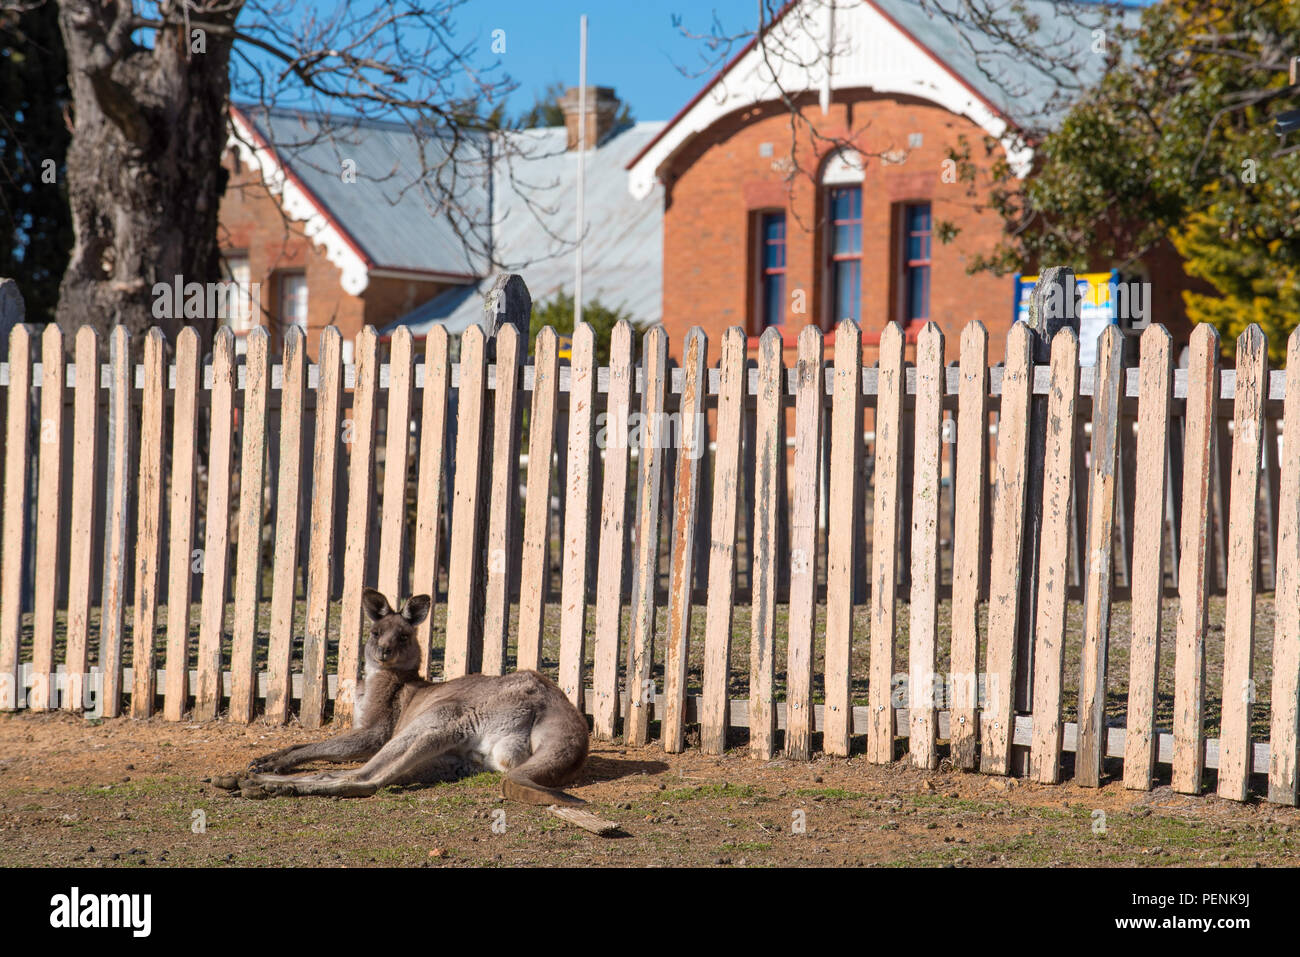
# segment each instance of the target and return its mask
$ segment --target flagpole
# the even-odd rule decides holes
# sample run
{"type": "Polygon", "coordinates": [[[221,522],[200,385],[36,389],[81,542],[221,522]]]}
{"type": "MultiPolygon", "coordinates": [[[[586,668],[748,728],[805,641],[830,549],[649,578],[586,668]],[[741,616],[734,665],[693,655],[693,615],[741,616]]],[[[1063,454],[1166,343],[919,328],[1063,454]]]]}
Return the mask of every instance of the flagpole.
{"type": "Polygon", "coordinates": [[[587,17],[584,13],[580,18],[579,110],[576,224],[575,286],[574,297],[574,332],[583,317],[583,265],[585,162],[587,123],[587,17]]]}

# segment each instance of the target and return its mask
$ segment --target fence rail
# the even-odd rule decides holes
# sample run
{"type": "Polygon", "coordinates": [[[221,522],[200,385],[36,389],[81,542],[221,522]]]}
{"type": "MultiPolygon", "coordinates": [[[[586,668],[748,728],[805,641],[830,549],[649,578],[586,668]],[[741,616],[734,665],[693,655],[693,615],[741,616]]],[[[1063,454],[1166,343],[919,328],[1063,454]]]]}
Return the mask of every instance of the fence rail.
{"type": "MultiPolygon", "coordinates": [[[[721,752],[730,728],[746,728],[754,755],[848,754],[859,735],[873,763],[896,760],[900,736],[916,766],[936,767],[943,740],[955,766],[1057,782],[1070,752],[1078,782],[1098,784],[1106,759],[1122,758],[1125,786],[1148,790],[1165,764],[1178,791],[1198,792],[1210,767],[1223,797],[1247,798],[1253,773],[1267,775],[1269,801],[1296,804],[1300,647],[1300,377],[1267,368],[1265,337],[1252,325],[1237,340],[1235,368],[1220,368],[1220,341],[1208,326],[1195,329],[1186,368],[1174,368],[1170,335],[1157,325],[1142,333],[1139,364],[1127,369],[1121,331],[1103,333],[1097,368],[1079,368],[1076,335],[1064,330],[1036,357],[1033,329],[1018,323],[1008,336],[1005,365],[989,367],[984,328],[971,323],[951,351],[933,323],[919,334],[912,363],[897,325],[882,332],[877,365],[862,365],[860,330],[843,322],[828,361],[819,329],[802,330],[792,364],[775,329],[753,349],[739,328],[726,331],[716,360],[704,332],[692,329],[671,364],[665,330],[615,329],[607,365],[597,365],[594,332],[580,326],[567,363],[546,329],[531,355],[514,325],[466,331],[454,364],[445,332],[435,328],[419,357],[409,331],[398,330],[383,363],[374,329],[359,334],[354,364],[344,365],[338,329],[323,331],[313,365],[295,328],[274,362],[265,330],[253,330],[241,362],[225,329],[205,363],[192,329],[170,346],[153,329],[136,364],[125,329],[113,330],[104,366],[95,332],[81,329],[70,363],[58,328],[15,327],[0,378],[5,420],[0,581],[0,691],[8,707],[83,709],[91,689],[103,715],[215,718],[286,721],[295,707],[304,725],[349,719],[361,662],[361,588],[446,596],[443,647],[429,624],[419,630],[425,673],[500,672],[515,667],[547,666],[547,605],[559,604],[555,670],[564,692],[593,715],[595,735],[645,743],[655,730],[665,750],[683,750],[692,723],[706,752],[721,752]],[[1255,605],[1263,587],[1276,590],[1267,742],[1256,740],[1255,605]],[[1207,740],[1206,650],[1215,588],[1225,593],[1220,737],[1207,740]],[[1107,712],[1114,597],[1130,598],[1126,722],[1107,712]],[[1079,641],[1078,721],[1066,721],[1065,646],[1079,641]],[[736,640],[749,637],[748,696],[733,697],[736,640]],[[1174,654],[1173,716],[1163,721],[1159,674],[1174,654]],[[1070,597],[1082,598],[1082,628],[1069,628],[1070,597]],[[1177,629],[1162,629],[1161,612],[1176,597],[1177,629]]],[[[1300,361],[1300,333],[1287,358],[1300,361]]]]}

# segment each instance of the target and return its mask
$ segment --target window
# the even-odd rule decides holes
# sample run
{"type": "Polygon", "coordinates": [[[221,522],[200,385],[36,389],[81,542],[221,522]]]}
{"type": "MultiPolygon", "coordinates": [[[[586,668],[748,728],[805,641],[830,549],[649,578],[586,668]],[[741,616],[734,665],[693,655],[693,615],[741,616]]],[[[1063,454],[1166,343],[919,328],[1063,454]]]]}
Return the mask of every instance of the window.
{"type": "Polygon", "coordinates": [[[862,191],[860,186],[830,188],[828,195],[831,302],[831,324],[847,319],[860,322],[862,247],[862,191]]]}
{"type": "Polygon", "coordinates": [[[903,212],[903,273],[904,319],[909,325],[918,326],[930,318],[931,226],[931,208],[929,203],[905,205],[903,212]]]}
{"type": "Polygon", "coordinates": [[[226,284],[221,290],[221,296],[218,302],[218,319],[229,324],[232,330],[238,334],[246,333],[253,326],[256,303],[256,289],[251,283],[249,260],[245,254],[228,254],[223,257],[222,278],[226,284]]]}
{"type": "Polygon", "coordinates": [[[285,328],[295,324],[305,332],[307,329],[308,290],[305,275],[301,273],[285,273],[280,278],[279,298],[280,308],[280,324],[285,328]]]}
{"type": "Polygon", "coordinates": [[[784,315],[786,258],[786,231],[785,214],[781,212],[763,213],[760,218],[759,257],[759,303],[758,326],[759,332],[770,326],[782,324],[784,315]]]}

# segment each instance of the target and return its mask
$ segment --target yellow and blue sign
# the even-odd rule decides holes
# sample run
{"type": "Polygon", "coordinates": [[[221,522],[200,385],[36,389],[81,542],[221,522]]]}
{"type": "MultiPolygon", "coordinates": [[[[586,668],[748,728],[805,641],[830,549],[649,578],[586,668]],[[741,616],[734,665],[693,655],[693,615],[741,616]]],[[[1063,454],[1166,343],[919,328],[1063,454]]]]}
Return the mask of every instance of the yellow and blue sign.
{"type": "MultiPolygon", "coordinates": [[[[1080,366],[1096,365],[1096,348],[1097,340],[1105,326],[1118,323],[1115,292],[1119,282],[1119,271],[1114,269],[1108,272],[1076,274],[1076,303],[1079,308],[1079,320],[1080,366]]],[[[1032,294],[1039,276],[1015,274],[1015,321],[1027,321],[1032,294]]]]}

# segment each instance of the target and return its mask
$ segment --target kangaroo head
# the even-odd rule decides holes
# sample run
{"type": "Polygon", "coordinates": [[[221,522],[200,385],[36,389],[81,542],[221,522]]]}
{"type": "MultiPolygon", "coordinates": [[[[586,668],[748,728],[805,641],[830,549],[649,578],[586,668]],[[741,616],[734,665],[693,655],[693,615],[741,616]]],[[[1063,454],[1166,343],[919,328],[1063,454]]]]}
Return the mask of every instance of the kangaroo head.
{"type": "Polygon", "coordinates": [[[363,593],[363,606],[371,624],[371,632],[365,648],[367,658],[377,667],[393,671],[415,671],[419,664],[419,649],[416,639],[416,628],[428,615],[432,600],[427,594],[410,597],[396,612],[391,608],[385,596],[375,589],[365,589],[363,593]]]}

